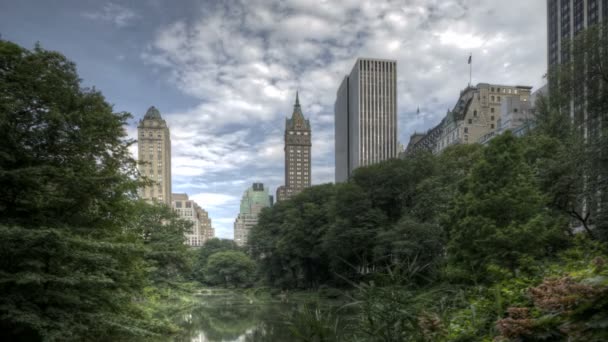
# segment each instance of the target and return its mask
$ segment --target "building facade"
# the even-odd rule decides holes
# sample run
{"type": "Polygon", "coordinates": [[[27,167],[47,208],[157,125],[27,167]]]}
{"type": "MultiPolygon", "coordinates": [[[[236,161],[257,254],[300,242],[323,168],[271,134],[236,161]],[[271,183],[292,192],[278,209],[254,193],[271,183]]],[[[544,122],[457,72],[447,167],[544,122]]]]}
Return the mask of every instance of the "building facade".
{"type": "Polygon", "coordinates": [[[516,86],[494,85],[485,83],[481,83],[476,86],[469,86],[462,91],[456,104],[452,110],[448,110],[446,115],[441,124],[441,133],[436,143],[434,152],[439,153],[449,146],[457,144],[465,144],[481,142],[485,139],[489,138],[497,133],[498,129],[498,122],[500,118],[502,104],[512,98],[515,98],[522,102],[526,102],[530,101],[531,87],[527,86],[516,86]]]}
{"type": "Polygon", "coordinates": [[[434,152],[437,143],[442,133],[442,127],[443,121],[437,125],[429,130],[425,133],[415,133],[410,137],[410,141],[405,151],[404,156],[410,155],[417,152],[422,151],[434,152]]]}
{"type": "Polygon", "coordinates": [[[287,199],[303,190],[305,188],[311,186],[311,129],[309,120],[304,118],[299,101],[299,97],[297,93],[293,112],[291,118],[286,120],[285,125],[284,143],[285,163],[285,185],[278,188],[276,194],[277,201],[281,201],[287,199]]]}
{"type": "Polygon", "coordinates": [[[234,241],[238,246],[242,246],[246,245],[249,233],[252,227],[256,225],[258,221],[258,216],[262,209],[272,206],[272,197],[265,188],[263,183],[253,183],[253,185],[245,191],[242,197],[240,205],[240,210],[234,224],[234,241]]]}
{"type": "Polygon", "coordinates": [[[163,120],[159,111],[153,106],[148,109],[143,119],[139,121],[138,128],[138,167],[141,175],[154,182],[154,183],[139,190],[141,198],[151,201],[157,201],[165,204],[171,207],[171,147],[170,132],[165,120],[163,120]]]}
{"type": "Polygon", "coordinates": [[[571,54],[570,47],[566,42],[572,38],[581,31],[608,18],[608,0],[547,0],[548,50],[548,63],[549,67],[570,61],[571,54]]]}
{"type": "Polygon", "coordinates": [[[192,227],[191,231],[185,234],[186,238],[186,244],[191,247],[200,247],[208,240],[214,237],[214,231],[211,220],[208,215],[207,211],[203,209],[194,201],[189,199],[187,194],[172,194],[172,206],[175,212],[181,217],[192,222],[192,227]]]}
{"type": "MultiPolygon", "coordinates": [[[[608,0],[547,0],[547,53],[549,86],[558,88],[558,81],[555,72],[560,64],[572,63],[569,68],[572,78],[573,90],[559,90],[561,99],[557,100],[562,111],[569,113],[573,123],[580,131],[584,137],[598,135],[600,126],[598,110],[595,106],[602,96],[589,77],[590,71],[589,59],[594,58],[591,51],[578,50],[570,43],[582,31],[601,22],[605,24],[608,17],[608,0]]],[[[602,32],[603,42],[607,42],[608,26],[602,32]]],[[[601,42],[596,44],[607,44],[601,42]]]]}
{"type": "Polygon", "coordinates": [[[356,62],[349,75],[344,78],[338,90],[335,105],[335,182],[346,182],[356,167],[371,165],[397,157],[398,152],[397,131],[397,66],[396,61],[391,60],[359,58],[356,62]]]}

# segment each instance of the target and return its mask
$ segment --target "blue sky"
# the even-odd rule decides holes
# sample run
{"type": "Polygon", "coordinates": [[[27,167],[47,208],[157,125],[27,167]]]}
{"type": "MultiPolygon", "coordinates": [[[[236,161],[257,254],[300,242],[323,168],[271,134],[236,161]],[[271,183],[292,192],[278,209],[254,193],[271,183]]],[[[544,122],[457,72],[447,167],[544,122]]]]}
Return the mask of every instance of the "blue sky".
{"type": "Polygon", "coordinates": [[[255,181],[266,183],[272,194],[283,181],[283,139],[284,117],[291,115],[295,93],[298,89],[304,115],[311,120],[313,136],[312,184],[331,182],[334,176],[333,104],[338,85],[358,57],[390,58],[398,61],[399,140],[405,145],[413,131],[423,131],[435,125],[455,102],[461,89],[468,84],[467,55],[473,54],[473,82],[542,86],[546,65],[546,27],[545,0],[513,0],[509,1],[461,0],[342,1],[288,0],[171,1],[167,0],[98,1],[82,0],[0,0],[0,35],[29,48],[39,41],[44,48],[60,51],[76,63],[84,86],[93,86],[102,91],[115,110],[131,112],[134,117],[127,131],[135,138],[137,122],[151,105],[155,105],[170,125],[172,140],[173,192],[186,192],[209,212],[218,237],[232,238],[232,227],[243,191],[255,181]]]}

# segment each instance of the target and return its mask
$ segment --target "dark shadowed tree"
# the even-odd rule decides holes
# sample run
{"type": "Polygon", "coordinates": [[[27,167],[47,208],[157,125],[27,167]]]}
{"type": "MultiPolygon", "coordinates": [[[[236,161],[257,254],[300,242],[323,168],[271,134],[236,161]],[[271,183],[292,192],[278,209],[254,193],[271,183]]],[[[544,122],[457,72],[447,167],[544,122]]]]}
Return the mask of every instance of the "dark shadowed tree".
{"type": "Polygon", "coordinates": [[[156,327],[134,304],[133,299],[140,294],[145,281],[144,248],[138,236],[124,229],[131,216],[131,201],[135,196],[137,171],[128,149],[131,142],[126,139],[127,113],[115,113],[99,91],[82,88],[74,64],[58,53],[44,50],[38,47],[31,51],[6,41],[0,41],[0,195],[0,333],[1,340],[54,341],[113,340],[126,337],[149,336],[156,327]]]}

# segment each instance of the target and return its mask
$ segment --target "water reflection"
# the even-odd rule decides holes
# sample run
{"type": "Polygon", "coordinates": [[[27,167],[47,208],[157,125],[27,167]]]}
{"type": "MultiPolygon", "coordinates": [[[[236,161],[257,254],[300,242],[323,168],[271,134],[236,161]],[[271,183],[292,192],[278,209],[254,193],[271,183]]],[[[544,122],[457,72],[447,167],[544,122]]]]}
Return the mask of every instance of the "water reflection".
{"type": "Polygon", "coordinates": [[[290,317],[305,306],[319,305],[309,301],[301,301],[285,303],[273,299],[265,300],[252,299],[240,294],[228,292],[207,294],[200,297],[201,301],[200,305],[177,318],[177,322],[185,332],[175,340],[180,341],[213,342],[233,342],[288,341],[293,339],[289,326],[287,322],[290,317]]]}

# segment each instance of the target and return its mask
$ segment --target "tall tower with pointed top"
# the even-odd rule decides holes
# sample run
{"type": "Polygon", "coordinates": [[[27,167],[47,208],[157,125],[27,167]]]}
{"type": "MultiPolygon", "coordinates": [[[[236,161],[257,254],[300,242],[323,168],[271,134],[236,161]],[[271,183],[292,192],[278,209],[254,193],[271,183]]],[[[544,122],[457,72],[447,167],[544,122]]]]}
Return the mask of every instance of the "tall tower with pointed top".
{"type": "Polygon", "coordinates": [[[311,185],[311,130],[309,120],[305,119],[301,109],[298,93],[296,93],[296,98],[292,115],[290,119],[286,119],[284,140],[285,144],[284,150],[285,154],[285,185],[277,188],[277,201],[281,201],[287,199],[303,190],[311,185]]]}
{"type": "Polygon", "coordinates": [[[158,110],[153,106],[148,109],[143,119],[139,121],[138,130],[138,164],[141,175],[155,183],[140,189],[140,197],[147,200],[162,202],[171,207],[171,144],[169,128],[158,110]]]}

